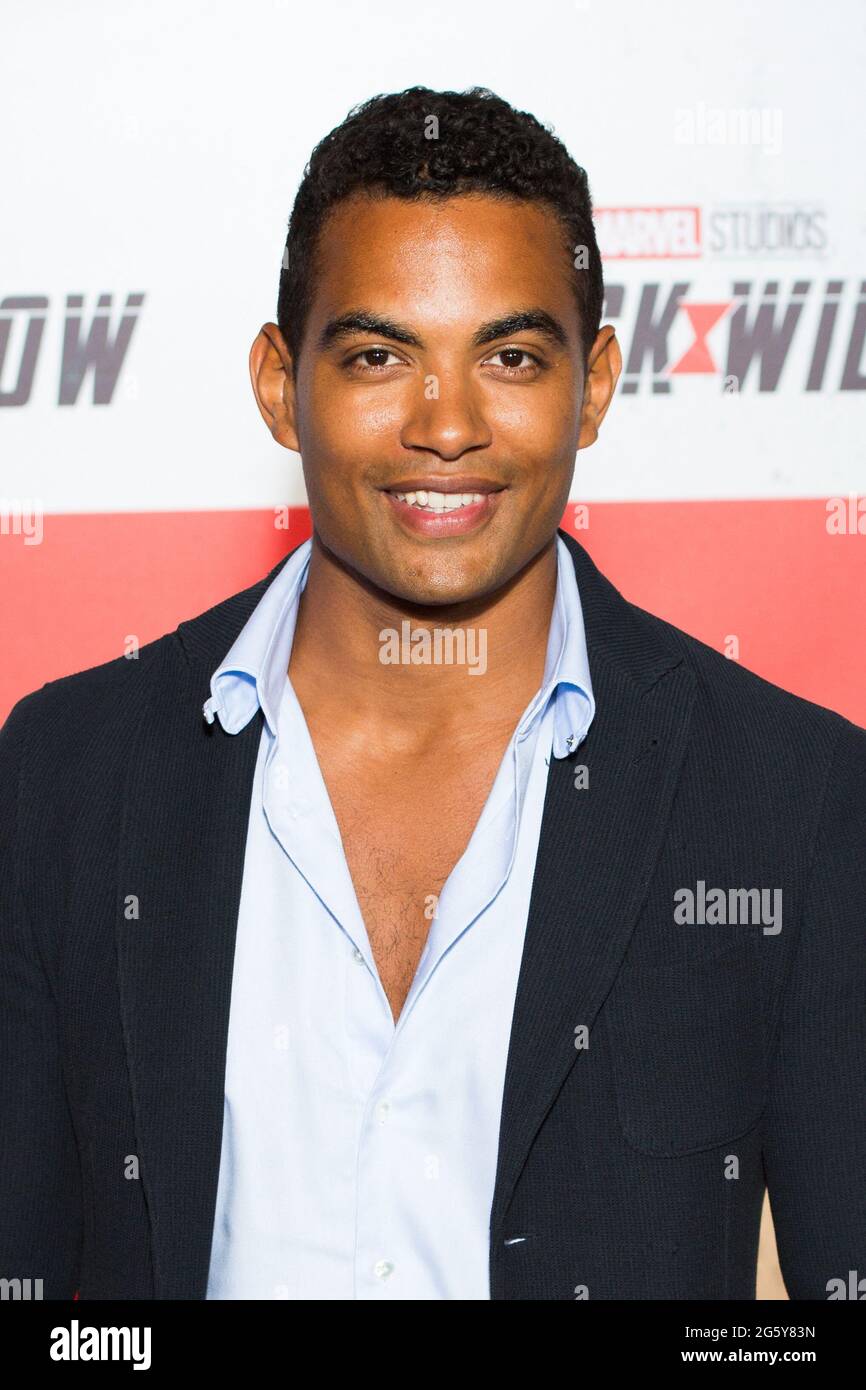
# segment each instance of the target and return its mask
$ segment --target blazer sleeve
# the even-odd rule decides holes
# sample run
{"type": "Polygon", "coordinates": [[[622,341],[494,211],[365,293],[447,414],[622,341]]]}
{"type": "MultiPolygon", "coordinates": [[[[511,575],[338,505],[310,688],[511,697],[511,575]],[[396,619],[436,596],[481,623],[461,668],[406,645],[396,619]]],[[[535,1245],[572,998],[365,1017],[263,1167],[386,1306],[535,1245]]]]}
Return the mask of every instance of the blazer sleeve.
{"type": "MultiPolygon", "coordinates": [[[[76,1291],[82,1232],[82,1210],[80,1164],[64,1082],[56,1000],[35,939],[21,887],[22,856],[36,851],[21,841],[19,830],[20,785],[27,768],[26,737],[34,704],[38,707],[39,691],[17,702],[0,731],[0,1275],[8,1280],[42,1280],[42,1298],[71,1299],[76,1291]]],[[[32,1298],[38,1296],[31,1281],[32,1298]]]]}
{"type": "Polygon", "coordinates": [[[824,794],[793,962],[785,993],[765,1115],[763,1160],[782,1274],[791,1299],[827,1299],[843,1285],[850,1290],[861,1279],[858,1297],[866,1297],[866,731],[845,721],[837,738],[824,794]]]}

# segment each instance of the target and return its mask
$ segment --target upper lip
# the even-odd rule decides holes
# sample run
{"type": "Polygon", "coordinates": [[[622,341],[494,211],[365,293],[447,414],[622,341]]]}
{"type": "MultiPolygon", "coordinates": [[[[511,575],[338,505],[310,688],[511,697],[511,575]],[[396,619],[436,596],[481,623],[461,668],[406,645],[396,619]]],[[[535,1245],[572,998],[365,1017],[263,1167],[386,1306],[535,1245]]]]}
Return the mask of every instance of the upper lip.
{"type": "Polygon", "coordinates": [[[504,489],[505,485],[496,483],[490,480],[472,476],[440,476],[430,475],[425,477],[418,477],[399,481],[388,485],[383,489],[392,492],[404,492],[431,491],[443,493],[480,493],[485,494],[504,489]]]}

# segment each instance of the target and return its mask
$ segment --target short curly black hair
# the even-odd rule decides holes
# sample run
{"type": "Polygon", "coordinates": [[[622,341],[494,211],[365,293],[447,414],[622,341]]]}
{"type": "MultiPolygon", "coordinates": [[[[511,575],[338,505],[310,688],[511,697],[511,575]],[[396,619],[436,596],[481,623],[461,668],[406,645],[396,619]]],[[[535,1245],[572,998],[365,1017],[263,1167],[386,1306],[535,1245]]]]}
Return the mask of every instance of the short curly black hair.
{"type": "Polygon", "coordinates": [[[399,93],[378,95],[353,108],[344,121],[316,145],[305,170],[290,217],[278,292],[277,322],[292,356],[295,375],[313,293],[313,269],[317,238],[330,208],[359,189],[373,196],[395,196],[408,199],[448,198],[468,191],[543,202],[560,218],[573,273],[585,366],[599,328],[604,298],[602,266],[593,224],[591,197],[586,172],[574,162],[562,142],[531,114],[518,111],[487,88],[476,87],[461,93],[416,86],[399,93]]]}

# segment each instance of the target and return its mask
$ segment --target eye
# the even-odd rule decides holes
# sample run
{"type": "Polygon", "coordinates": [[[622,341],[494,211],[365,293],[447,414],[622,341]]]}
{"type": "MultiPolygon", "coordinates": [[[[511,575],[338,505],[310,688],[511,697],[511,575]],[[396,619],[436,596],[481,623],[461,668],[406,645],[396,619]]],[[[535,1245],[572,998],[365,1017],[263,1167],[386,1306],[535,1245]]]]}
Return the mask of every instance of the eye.
{"type": "Polygon", "coordinates": [[[346,365],[355,370],[370,372],[380,371],[394,364],[383,360],[362,362],[362,359],[386,359],[392,356],[397,363],[401,360],[389,349],[382,347],[373,347],[361,351],[349,359],[346,365]]]}
{"type": "Polygon", "coordinates": [[[524,349],[513,347],[507,347],[497,351],[488,361],[492,361],[497,357],[505,359],[513,359],[503,363],[503,369],[512,376],[533,374],[537,370],[544,370],[545,364],[540,358],[524,349]],[[515,359],[528,358],[529,366],[519,366],[515,359]]]}

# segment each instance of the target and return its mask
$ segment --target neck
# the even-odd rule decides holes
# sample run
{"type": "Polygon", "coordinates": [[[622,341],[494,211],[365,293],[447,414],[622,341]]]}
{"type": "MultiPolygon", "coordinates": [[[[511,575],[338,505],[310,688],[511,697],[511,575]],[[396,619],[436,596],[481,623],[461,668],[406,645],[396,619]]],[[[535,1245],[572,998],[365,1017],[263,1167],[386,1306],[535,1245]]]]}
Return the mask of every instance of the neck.
{"type": "Polygon", "coordinates": [[[471,738],[481,728],[512,727],[541,684],[557,578],[556,536],[503,588],[484,598],[450,606],[411,605],[369,584],[325,549],[314,534],[307,582],[301,595],[289,667],[291,681],[307,717],[314,711],[316,722],[337,721],[343,728],[363,726],[367,736],[396,747],[412,746],[451,732],[471,738]]]}

